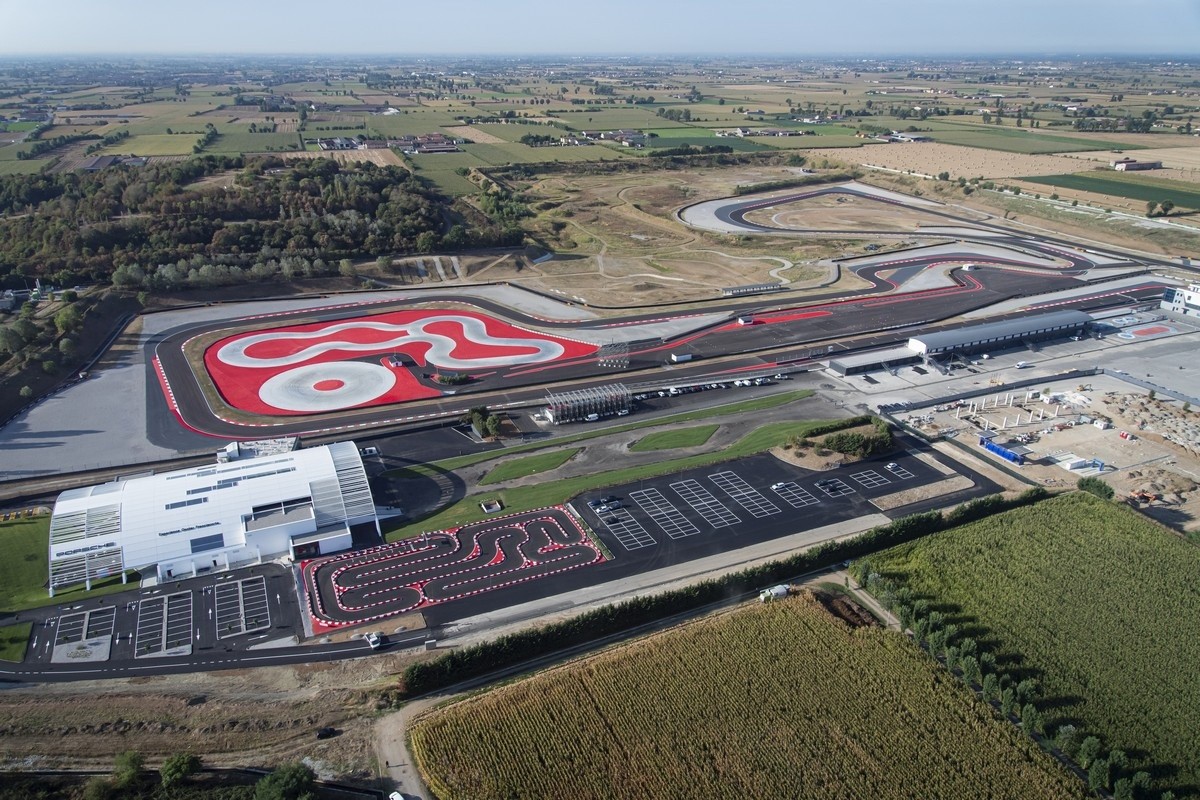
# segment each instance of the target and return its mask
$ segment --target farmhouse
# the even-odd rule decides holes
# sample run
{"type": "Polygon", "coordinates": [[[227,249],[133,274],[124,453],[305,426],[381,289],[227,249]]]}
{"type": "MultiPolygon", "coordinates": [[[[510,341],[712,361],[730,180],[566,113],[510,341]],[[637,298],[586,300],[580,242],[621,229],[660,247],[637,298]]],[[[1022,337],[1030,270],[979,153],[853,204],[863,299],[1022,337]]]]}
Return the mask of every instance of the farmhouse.
{"type": "Polygon", "coordinates": [[[294,451],[296,439],[232,444],[218,454],[217,463],[170,472],[126,478],[103,484],[68,490],[59,495],[51,519],[49,535],[49,588],[52,596],[56,588],[122,574],[129,569],[154,570],[160,581],[287,555],[297,559],[347,549],[352,545],[351,528],[362,524],[379,534],[375,507],[359,451],[352,441],[294,451]]]}

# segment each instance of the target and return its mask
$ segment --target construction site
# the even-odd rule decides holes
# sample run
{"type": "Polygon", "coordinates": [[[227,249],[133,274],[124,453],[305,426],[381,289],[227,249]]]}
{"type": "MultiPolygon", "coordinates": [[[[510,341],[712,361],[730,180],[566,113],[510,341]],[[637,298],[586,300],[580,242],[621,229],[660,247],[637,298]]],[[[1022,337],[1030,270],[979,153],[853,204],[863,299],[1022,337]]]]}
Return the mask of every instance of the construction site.
{"type": "Polygon", "coordinates": [[[1096,477],[1113,487],[1117,499],[1125,500],[1160,521],[1187,533],[1200,531],[1200,414],[1184,403],[1135,387],[1111,375],[1090,376],[1087,383],[1050,381],[1043,389],[1006,389],[907,411],[899,418],[931,438],[951,438],[971,449],[978,458],[1007,466],[1029,480],[1051,488],[1074,486],[1081,477],[1096,477]]]}

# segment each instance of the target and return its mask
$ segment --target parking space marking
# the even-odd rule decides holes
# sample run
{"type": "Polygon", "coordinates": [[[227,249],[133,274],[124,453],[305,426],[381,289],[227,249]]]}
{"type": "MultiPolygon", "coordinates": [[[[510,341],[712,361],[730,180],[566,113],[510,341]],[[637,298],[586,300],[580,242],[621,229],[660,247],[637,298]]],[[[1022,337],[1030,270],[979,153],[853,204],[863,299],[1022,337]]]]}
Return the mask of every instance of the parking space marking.
{"type": "Polygon", "coordinates": [[[248,579],[221,583],[214,587],[215,622],[217,637],[222,639],[262,630],[270,627],[270,620],[265,579],[263,576],[256,576],[248,579]]]}
{"type": "Polygon", "coordinates": [[[165,596],[157,596],[143,599],[139,605],[134,637],[135,657],[154,656],[179,647],[190,646],[192,633],[192,593],[187,591],[165,596]]]}
{"type": "Polygon", "coordinates": [[[82,641],[87,613],[63,614],[58,620],[54,644],[64,644],[82,641]]]}
{"type": "Polygon", "coordinates": [[[783,482],[772,487],[774,491],[788,503],[795,508],[802,508],[810,505],[819,504],[821,501],[808,491],[797,484],[793,482],[783,482]]]}
{"type": "Polygon", "coordinates": [[[732,471],[725,471],[708,476],[710,480],[756,518],[761,518],[780,513],[781,509],[737,474],[732,471]]]}
{"type": "Polygon", "coordinates": [[[115,626],[116,608],[108,608],[94,611],[88,613],[84,637],[86,639],[111,636],[115,626]]]}
{"type": "Polygon", "coordinates": [[[687,479],[670,484],[671,488],[678,494],[710,524],[715,528],[727,527],[738,524],[741,520],[694,479],[687,479]]]}
{"type": "Polygon", "coordinates": [[[888,478],[873,470],[867,470],[860,472],[851,474],[849,477],[866,488],[876,488],[887,484],[891,482],[888,478]]]}
{"type": "Polygon", "coordinates": [[[856,492],[853,488],[838,478],[832,478],[830,479],[825,479],[818,483],[818,488],[830,497],[835,498],[856,492]]]}
{"type": "Polygon", "coordinates": [[[897,464],[897,465],[887,467],[888,470],[899,479],[910,479],[915,477],[914,473],[913,473],[904,467],[897,464]]]}
{"type": "Polygon", "coordinates": [[[638,520],[633,517],[627,509],[622,507],[606,513],[602,516],[597,512],[603,522],[626,550],[630,551],[658,544],[655,540],[645,529],[638,520]]]}
{"type": "Polygon", "coordinates": [[[699,533],[699,529],[682,515],[676,507],[656,488],[631,492],[629,496],[673,539],[682,538],[699,533]]]}

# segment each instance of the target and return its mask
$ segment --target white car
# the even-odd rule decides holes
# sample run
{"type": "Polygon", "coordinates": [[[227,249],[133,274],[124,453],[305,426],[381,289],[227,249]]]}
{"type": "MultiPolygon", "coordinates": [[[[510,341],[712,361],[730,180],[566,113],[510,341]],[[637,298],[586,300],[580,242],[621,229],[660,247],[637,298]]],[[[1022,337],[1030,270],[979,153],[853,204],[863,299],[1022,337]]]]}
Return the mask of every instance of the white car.
{"type": "Polygon", "coordinates": [[[379,649],[383,643],[382,637],[377,632],[369,632],[364,637],[364,641],[374,650],[379,649]]]}

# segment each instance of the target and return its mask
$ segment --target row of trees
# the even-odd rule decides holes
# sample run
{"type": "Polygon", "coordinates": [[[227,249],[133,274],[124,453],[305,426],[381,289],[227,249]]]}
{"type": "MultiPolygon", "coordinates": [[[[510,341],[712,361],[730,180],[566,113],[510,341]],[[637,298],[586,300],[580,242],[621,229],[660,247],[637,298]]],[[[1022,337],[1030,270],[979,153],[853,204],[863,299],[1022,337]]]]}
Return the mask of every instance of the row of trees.
{"type": "Polygon", "coordinates": [[[909,516],[843,541],[833,541],[783,560],[754,567],[679,589],[604,606],[561,622],[505,636],[470,647],[458,648],[435,660],[410,665],[403,673],[403,693],[407,698],[423,694],[568,647],[578,645],[759,589],[816,569],[917,539],[948,527],[1003,510],[1037,502],[1049,496],[1045,490],[1037,486],[1010,500],[998,495],[966,504],[945,516],[936,511],[909,516]]]}
{"type": "MultiPolygon", "coordinates": [[[[1038,684],[1031,677],[1017,680],[1000,668],[994,654],[983,649],[975,638],[963,634],[958,624],[951,622],[945,613],[933,609],[929,600],[915,597],[910,589],[875,571],[869,558],[859,561],[851,568],[857,580],[897,617],[904,628],[936,658],[987,701],[994,704],[1006,718],[1019,720],[1020,725],[1031,737],[1045,736],[1059,751],[1086,772],[1089,789],[1093,791],[1112,791],[1116,800],[1139,800],[1152,797],[1149,772],[1130,770],[1127,755],[1115,748],[1103,756],[1103,743],[1095,736],[1085,736],[1072,724],[1060,725],[1050,737],[1037,704],[1041,701],[1038,684]]],[[[1174,794],[1169,791],[1161,794],[1161,800],[1173,800],[1174,794]]]]}
{"type": "Polygon", "coordinates": [[[208,792],[198,795],[189,780],[204,768],[201,759],[194,754],[180,753],[168,757],[159,769],[157,782],[147,773],[143,756],[135,751],[126,751],[116,757],[111,775],[93,777],[84,785],[83,800],[130,800],[153,797],[157,800],[167,800],[200,796],[215,796],[253,800],[315,800],[315,773],[306,765],[299,763],[284,764],[261,778],[252,786],[227,786],[213,794],[208,792]]]}
{"type": "Polygon", "coordinates": [[[1147,202],[1147,211],[1146,215],[1149,219],[1157,216],[1168,216],[1174,210],[1175,206],[1174,201],[1167,199],[1160,202],[1151,201],[1147,202]]]}

